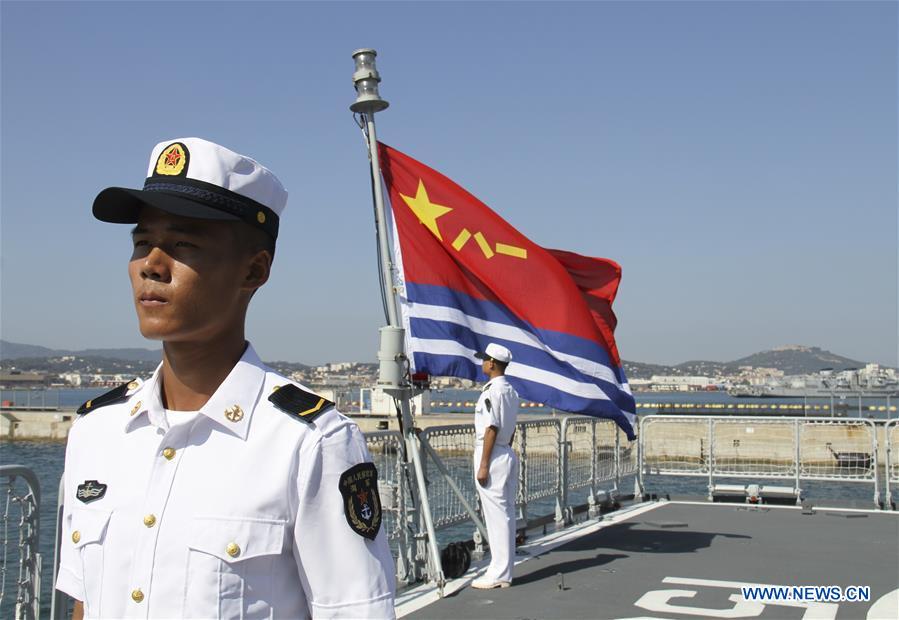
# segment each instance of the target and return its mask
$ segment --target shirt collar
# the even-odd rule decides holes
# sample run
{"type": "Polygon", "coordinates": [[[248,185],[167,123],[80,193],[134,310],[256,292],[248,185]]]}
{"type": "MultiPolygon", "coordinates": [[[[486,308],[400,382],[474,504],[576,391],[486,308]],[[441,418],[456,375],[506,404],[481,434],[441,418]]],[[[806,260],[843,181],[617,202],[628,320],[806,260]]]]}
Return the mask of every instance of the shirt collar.
{"type": "MultiPolygon", "coordinates": [[[[248,343],[244,354],[212,396],[198,412],[218,424],[223,429],[245,439],[248,433],[250,420],[263,388],[267,368],[258,357],[252,345],[248,343]]],[[[131,431],[146,414],[150,423],[156,426],[166,426],[164,409],[162,403],[160,384],[161,363],[152,375],[133,396],[132,415],[130,415],[125,427],[126,432],[131,431]]]]}
{"type": "Polygon", "coordinates": [[[495,377],[487,382],[484,387],[482,391],[486,391],[490,389],[494,384],[499,384],[506,381],[505,375],[500,375],[495,377]]]}

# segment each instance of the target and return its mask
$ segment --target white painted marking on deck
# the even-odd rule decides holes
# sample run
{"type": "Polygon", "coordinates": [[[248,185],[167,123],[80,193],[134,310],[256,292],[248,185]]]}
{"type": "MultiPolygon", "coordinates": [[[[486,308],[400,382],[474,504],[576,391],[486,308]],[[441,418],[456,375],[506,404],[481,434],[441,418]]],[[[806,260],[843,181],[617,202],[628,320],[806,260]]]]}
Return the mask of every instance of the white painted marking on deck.
{"type": "Polygon", "coordinates": [[[867,615],[867,620],[895,620],[899,619],[899,589],[896,589],[879,598],[869,609],[867,615]]]}
{"type": "MultiPolygon", "coordinates": [[[[674,505],[687,505],[735,509],[736,508],[741,508],[746,511],[780,510],[799,511],[803,510],[801,505],[751,504],[718,502],[679,500],[672,500],[667,503],[674,505]]],[[[816,512],[838,512],[861,513],[897,517],[899,517],[899,512],[874,509],[847,508],[841,507],[831,507],[818,505],[814,505],[813,508],[816,512]]]]}
{"type": "Polygon", "coordinates": [[[728,609],[717,609],[671,604],[670,600],[678,598],[693,598],[698,593],[694,590],[663,589],[648,592],[635,602],[634,605],[653,612],[692,615],[704,617],[733,619],[740,618],[751,618],[760,616],[765,608],[764,604],[757,602],[744,600],[740,597],[730,597],[731,602],[735,602],[735,607],[728,609]]]}
{"type": "MultiPolygon", "coordinates": [[[[656,593],[652,592],[643,596],[635,605],[654,611],[662,611],[692,615],[726,618],[747,618],[759,616],[766,606],[782,606],[806,609],[802,619],[809,620],[835,620],[839,608],[838,604],[831,603],[784,600],[759,602],[753,601],[746,601],[740,593],[729,596],[730,601],[737,604],[733,609],[725,610],[705,609],[668,605],[665,598],[665,609],[650,608],[640,604],[645,598],[653,605],[656,599],[648,595],[656,593]],[[758,612],[747,603],[760,606],[758,612]],[[718,615],[724,613],[731,615],[718,615]]],[[[783,588],[787,586],[778,585],[693,578],[665,577],[662,582],[668,584],[735,589],[746,587],[773,588],[783,588]]],[[[696,591],[678,590],[659,590],[658,593],[677,592],[692,592],[689,597],[695,595],[696,591]]]]}

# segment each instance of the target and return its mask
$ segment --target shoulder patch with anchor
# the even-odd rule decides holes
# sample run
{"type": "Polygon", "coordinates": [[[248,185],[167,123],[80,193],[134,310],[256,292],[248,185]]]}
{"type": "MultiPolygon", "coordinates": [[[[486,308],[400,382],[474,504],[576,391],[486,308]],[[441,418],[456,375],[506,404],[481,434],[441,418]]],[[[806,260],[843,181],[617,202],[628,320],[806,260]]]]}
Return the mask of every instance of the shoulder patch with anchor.
{"type": "Polygon", "coordinates": [[[127,399],[129,395],[129,391],[136,389],[141,384],[135,380],[132,380],[117,387],[93,399],[87,401],[80,406],[75,412],[79,415],[84,415],[96,409],[123,401],[127,399]]]}
{"type": "Polygon", "coordinates": [[[291,384],[286,384],[277,388],[268,400],[278,408],[285,412],[298,417],[306,422],[311,422],[335,404],[331,401],[291,384]]]}
{"type": "Polygon", "coordinates": [[[352,530],[361,536],[370,540],[374,540],[380,528],[382,515],[377,480],[377,470],[374,464],[370,462],[364,462],[356,465],[341,474],[339,481],[339,489],[343,497],[346,520],[352,530]]]}

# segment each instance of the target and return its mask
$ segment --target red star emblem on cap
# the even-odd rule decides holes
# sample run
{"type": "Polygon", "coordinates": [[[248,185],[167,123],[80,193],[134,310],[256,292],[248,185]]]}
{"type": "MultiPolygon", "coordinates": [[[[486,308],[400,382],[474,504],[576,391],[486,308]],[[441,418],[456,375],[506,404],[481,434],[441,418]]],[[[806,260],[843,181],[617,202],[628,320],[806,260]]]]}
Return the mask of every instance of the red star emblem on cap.
{"type": "Polygon", "coordinates": [[[171,166],[176,166],[181,158],[182,155],[178,149],[172,149],[166,156],[166,165],[171,166]]]}

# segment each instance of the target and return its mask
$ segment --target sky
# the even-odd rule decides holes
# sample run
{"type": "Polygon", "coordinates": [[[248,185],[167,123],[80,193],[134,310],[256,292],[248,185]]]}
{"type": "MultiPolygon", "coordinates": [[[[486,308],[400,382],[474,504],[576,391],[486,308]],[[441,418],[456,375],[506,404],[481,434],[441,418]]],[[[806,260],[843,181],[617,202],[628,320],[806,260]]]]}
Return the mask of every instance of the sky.
{"type": "Polygon", "coordinates": [[[263,359],[315,363],[346,360],[375,361],[381,312],[367,150],[347,107],[354,101],[352,51],[366,46],[377,49],[382,95],[391,106],[376,117],[379,138],[454,179],[539,245],[614,259],[624,268],[616,307],[618,345],[624,360],[669,364],[698,359],[728,361],[785,344],[817,346],[858,360],[897,364],[897,2],[262,3],[57,3],[3,1],[0,8],[0,333],[4,340],[58,348],[159,347],[139,335],[126,271],[130,250],[129,227],[96,222],[89,213],[94,196],[107,186],[141,187],[152,147],[162,140],[198,135],[253,157],[275,172],[289,191],[272,278],[251,304],[247,332],[263,359]]]}

